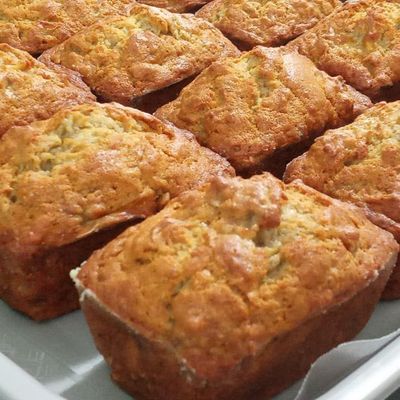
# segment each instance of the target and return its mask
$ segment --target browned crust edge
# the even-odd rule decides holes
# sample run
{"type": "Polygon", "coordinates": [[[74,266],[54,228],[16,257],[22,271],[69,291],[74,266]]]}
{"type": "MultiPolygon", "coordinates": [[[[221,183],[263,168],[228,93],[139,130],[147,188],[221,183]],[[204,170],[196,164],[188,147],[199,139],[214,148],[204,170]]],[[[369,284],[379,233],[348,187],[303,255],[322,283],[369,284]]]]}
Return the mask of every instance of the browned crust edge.
{"type": "Polygon", "coordinates": [[[115,382],[138,399],[154,400],[159,399],[190,400],[257,400],[264,400],[278,393],[306,374],[311,364],[321,355],[341,343],[350,340],[365,326],[378,301],[395,264],[396,256],[392,256],[375,280],[346,302],[328,309],[327,312],[305,322],[297,328],[276,338],[258,355],[244,360],[235,370],[227,372],[226,380],[218,382],[203,382],[196,379],[195,372],[185,369],[184,360],[179,360],[176,354],[164,344],[146,338],[138,334],[99,303],[93,294],[84,290],[77,281],[78,290],[82,291],[81,304],[97,347],[104,356],[112,371],[111,375],[115,382]]]}
{"type": "Polygon", "coordinates": [[[70,271],[84,262],[94,250],[100,248],[113,239],[135,222],[131,220],[95,233],[69,244],[33,255],[27,254],[13,255],[5,249],[0,249],[0,298],[13,308],[38,321],[54,318],[79,308],[79,300],[74,286],[69,276],[70,271]]]}

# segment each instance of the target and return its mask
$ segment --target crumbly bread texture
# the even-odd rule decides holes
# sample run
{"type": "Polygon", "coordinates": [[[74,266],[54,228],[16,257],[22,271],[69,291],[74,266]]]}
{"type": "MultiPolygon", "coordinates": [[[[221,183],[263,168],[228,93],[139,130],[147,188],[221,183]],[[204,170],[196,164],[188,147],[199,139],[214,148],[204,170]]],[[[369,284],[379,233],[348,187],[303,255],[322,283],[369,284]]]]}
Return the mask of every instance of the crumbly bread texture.
{"type": "Polygon", "coordinates": [[[27,53],[13,48],[6,44],[0,44],[0,137],[11,127],[17,125],[25,125],[37,120],[47,119],[60,109],[83,103],[87,103],[95,100],[95,96],[90,91],[77,74],[71,72],[57,73],[36,60],[27,53]]]}
{"type": "Polygon", "coordinates": [[[316,69],[312,62],[295,52],[287,51],[283,48],[270,48],[256,47],[251,51],[243,54],[239,57],[226,59],[215,63],[198,76],[191,84],[184,88],[176,100],[160,108],[155,115],[195,134],[200,143],[227,157],[237,171],[259,170],[265,168],[270,170],[275,167],[267,162],[279,150],[306,140],[321,133],[327,128],[336,127],[351,121],[359,114],[371,105],[370,100],[345,84],[341,79],[331,77],[316,69]]]}
{"type": "Polygon", "coordinates": [[[47,260],[46,265],[38,267],[39,275],[46,279],[47,275],[55,274],[60,279],[37,293],[33,278],[29,272],[32,268],[32,261],[44,253],[81,240],[97,232],[114,227],[122,223],[151,215],[163,207],[168,200],[184,191],[201,185],[213,176],[221,174],[232,174],[232,169],[226,161],[211,151],[200,146],[189,132],[181,131],[144,113],[115,104],[103,104],[94,103],[78,106],[69,110],[61,111],[48,120],[10,129],[0,141],[0,255],[0,297],[38,320],[42,315],[57,314],[57,309],[48,312],[46,302],[42,301],[42,310],[30,313],[35,301],[44,297],[50,301],[58,290],[58,284],[67,282],[69,289],[73,290],[68,274],[69,270],[64,271],[62,276],[57,275],[58,264],[47,260]],[[26,281],[24,291],[13,278],[18,276],[26,281]],[[13,271],[6,272],[13,264],[13,271]]]}
{"type": "Polygon", "coordinates": [[[202,6],[212,0],[138,0],[138,3],[141,3],[156,7],[165,8],[170,11],[175,12],[184,12],[191,11],[202,6]]]}
{"type": "MultiPolygon", "coordinates": [[[[267,173],[247,180],[240,178],[217,178],[201,190],[187,192],[173,201],[160,213],[129,229],[90,258],[83,266],[76,278],[85,310],[95,303],[104,315],[118,321],[118,334],[106,345],[102,339],[108,337],[106,325],[98,329],[102,322],[88,310],[88,319],[100,349],[105,351],[106,360],[111,364],[114,379],[139,399],[253,399],[255,394],[265,388],[270,395],[304,373],[312,360],[307,359],[301,371],[292,374],[291,367],[304,360],[305,355],[288,360],[286,346],[280,346],[281,341],[290,346],[285,337],[297,332],[299,336],[289,336],[296,341],[303,335],[309,321],[327,314],[335,307],[346,303],[375,281],[382,272],[385,276],[372,303],[377,301],[397,256],[398,246],[392,235],[375,226],[354,206],[334,200],[298,182],[286,185],[267,173]],[[290,381],[280,378],[271,382],[277,360],[289,362],[280,369],[290,381]]],[[[352,337],[361,326],[345,323],[334,327],[335,338],[330,345],[352,337]]],[[[332,337],[324,329],[309,332],[319,350],[325,336],[332,337]]],[[[363,304],[369,304],[371,298],[362,295],[363,304]]],[[[362,326],[367,318],[362,310],[362,326]]],[[[352,321],[359,316],[347,315],[352,321]]],[[[114,328],[109,324],[111,334],[114,328]]]]}
{"type": "Polygon", "coordinates": [[[253,47],[257,45],[272,46],[278,46],[284,44],[300,35],[330,13],[337,7],[343,4],[338,0],[281,0],[275,1],[267,0],[214,0],[197,12],[196,16],[206,19],[212,23],[231,39],[245,47],[253,47]]]}
{"type": "MultiPolygon", "coordinates": [[[[400,101],[387,104],[383,103],[375,106],[356,119],[354,123],[338,129],[330,131],[318,139],[308,152],[291,162],[288,167],[285,174],[285,181],[300,179],[308,185],[322,192],[345,201],[351,202],[364,209],[371,220],[383,228],[389,230],[400,243],[400,139],[398,135],[400,127],[400,101]]],[[[397,291],[390,281],[388,291],[383,294],[387,297],[400,297],[400,284],[398,276],[395,275],[397,291]]]]}
{"type": "Polygon", "coordinates": [[[44,62],[55,67],[59,64],[80,73],[87,84],[104,100],[129,104],[134,98],[171,85],[200,72],[217,59],[238,54],[239,50],[214,27],[206,21],[189,14],[175,14],[163,9],[137,4],[131,10],[129,16],[109,18],[92,26],[43,54],[40,59],[44,62]]]}
{"type": "Polygon", "coordinates": [[[400,0],[362,0],[357,2],[349,2],[316,25],[316,26],[289,44],[289,48],[294,48],[311,59],[319,68],[332,75],[342,75],[348,83],[357,89],[373,97],[379,95],[382,88],[389,87],[399,83],[400,77],[400,32],[398,28],[400,20],[400,0]]]}
{"type": "Polygon", "coordinates": [[[28,1],[14,0],[0,1],[0,42],[7,43],[17,48],[28,51],[33,54],[38,54],[62,42],[79,31],[103,18],[119,14],[127,14],[129,9],[135,2],[134,0],[35,0],[28,1]]]}

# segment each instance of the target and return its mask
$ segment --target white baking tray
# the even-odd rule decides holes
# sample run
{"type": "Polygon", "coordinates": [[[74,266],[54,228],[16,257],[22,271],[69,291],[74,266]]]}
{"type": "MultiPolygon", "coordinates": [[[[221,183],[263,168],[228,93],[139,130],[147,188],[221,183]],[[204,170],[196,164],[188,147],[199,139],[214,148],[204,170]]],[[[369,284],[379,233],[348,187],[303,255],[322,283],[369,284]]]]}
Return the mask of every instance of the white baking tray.
{"type": "MultiPolygon", "coordinates": [[[[0,367],[0,400],[126,400],[131,399],[109,380],[109,371],[102,358],[95,349],[83,317],[79,311],[46,323],[35,323],[10,309],[0,301],[0,367]]],[[[400,328],[400,301],[379,304],[371,320],[357,339],[365,341],[344,346],[315,365],[299,400],[384,400],[400,386],[400,332],[385,340],[369,340],[384,336],[400,328]]],[[[274,400],[294,400],[301,386],[302,382],[298,382],[274,400]]],[[[393,400],[400,399],[400,395],[394,395],[393,400]]]]}

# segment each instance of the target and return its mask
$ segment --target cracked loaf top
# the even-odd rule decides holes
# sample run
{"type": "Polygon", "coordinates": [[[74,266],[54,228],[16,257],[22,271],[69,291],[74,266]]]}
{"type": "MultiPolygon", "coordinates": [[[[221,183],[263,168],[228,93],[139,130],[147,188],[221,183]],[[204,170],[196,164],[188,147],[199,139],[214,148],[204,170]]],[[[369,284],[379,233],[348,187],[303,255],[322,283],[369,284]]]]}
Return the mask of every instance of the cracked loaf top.
{"type": "Polygon", "coordinates": [[[387,104],[383,103],[375,106],[356,119],[354,123],[338,129],[326,132],[322,137],[318,139],[308,152],[293,161],[289,165],[285,174],[285,180],[290,181],[296,179],[301,179],[308,185],[320,191],[342,200],[352,202],[363,208],[374,222],[394,233],[396,237],[400,239],[400,141],[399,137],[400,123],[400,101],[387,104]]]}
{"type": "Polygon", "coordinates": [[[158,120],[150,115],[115,104],[103,104],[93,103],[58,112],[51,119],[11,129],[3,137],[0,142],[0,245],[16,253],[28,254],[37,250],[60,246],[74,241],[100,229],[137,217],[150,215],[160,209],[169,199],[184,191],[201,185],[213,176],[221,174],[232,174],[232,170],[227,162],[210,150],[200,147],[190,133],[179,130],[158,120]]]}
{"type": "Polygon", "coordinates": [[[162,9],[138,4],[131,8],[129,16],[109,18],[98,23],[77,34],[63,43],[44,53],[40,59],[49,65],[59,64],[80,73],[87,84],[102,98],[109,101],[117,101],[127,105],[134,98],[171,85],[200,72],[218,58],[240,54],[238,50],[221,32],[206,21],[189,14],[175,14],[162,9]]]}
{"type": "Polygon", "coordinates": [[[0,44],[0,138],[11,126],[20,125],[25,125],[34,121],[46,119],[59,110],[63,108],[83,103],[87,103],[95,100],[95,96],[91,93],[89,89],[82,81],[78,75],[70,71],[55,72],[23,51],[15,49],[6,44],[0,44]]]}
{"type": "Polygon", "coordinates": [[[127,14],[129,9],[135,2],[134,0],[35,0],[28,1],[14,0],[0,1],[0,41],[34,54],[38,54],[60,43],[81,30],[105,17],[120,14],[127,14]]]}
{"type": "Polygon", "coordinates": [[[342,75],[347,82],[357,89],[371,96],[377,96],[382,88],[396,84],[400,79],[400,0],[362,0],[357,2],[349,2],[316,25],[316,26],[289,44],[289,48],[295,48],[301,53],[307,56],[321,69],[332,75],[342,75]]]}
{"type": "Polygon", "coordinates": [[[297,182],[287,185],[268,174],[246,180],[239,178],[216,178],[202,190],[188,192],[174,200],[160,213],[129,229],[91,257],[78,274],[78,285],[90,291],[100,303],[126,324],[128,328],[176,353],[176,357],[187,371],[193,371],[200,379],[217,379],[223,377],[243,360],[258,353],[277,336],[294,329],[304,322],[351,298],[377,277],[378,273],[396,255],[397,245],[392,236],[369,222],[356,207],[332,199],[297,182]]]}
{"type": "Polygon", "coordinates": [[[197,16],[204,18],[211,22],[230,38],[247,47],[252,47],[257,45],[274,46],[279,46],[298,36],[315,25],[320,20],[331,13],[334,9],[342,4],[339,0],[279,0],[275,1],[267,0],[214,0],[197,12],[197,16]]]}
{"type": "Polygon", "coordinates": [[[176,100],[160,108],[155,115],[172,122],[177,126],[193,132],[201,143],[227,158],[237,170],[257,169],[278,150],[293,144],[298,143],[323,132],[327,128],[336,127],[350,121],[372,104],[369,99],[343,83],[340,79],[331,77],[315,68],[312,62],[296,52],[270,48],[256,47],[251,51],[243,54],[239,57],[218,61],[204,71],[190,84],[184,88],[176,100]]]}

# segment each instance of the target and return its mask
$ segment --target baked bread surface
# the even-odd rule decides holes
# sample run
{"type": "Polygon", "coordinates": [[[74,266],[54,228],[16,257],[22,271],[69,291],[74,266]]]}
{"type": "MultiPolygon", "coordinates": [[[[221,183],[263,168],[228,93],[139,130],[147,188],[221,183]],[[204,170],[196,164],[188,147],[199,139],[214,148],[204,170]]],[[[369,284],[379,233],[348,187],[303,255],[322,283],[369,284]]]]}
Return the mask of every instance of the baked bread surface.
{"type": "MultiPolygon", "coordinates": [[[[306,184],[320,191],[336,198],[356,204],[363,209],[372,221],[395,235],[396,239],[400,242],[400,196],[399,192],[400,176],[400,141],[398,136],[400,115],[400,101],[387,104],[383,103],[375,106],[356,119],[354,123],[338,129],[326,132],[322,137],[318,138],[308,152],[293,161],[289,164],[285,174],[285,181],[300,179],[306,184]]],[[[393,276],[397,283],[396,297],[400,297],[400,284],[399,277],[393,276]]],[[[385,293],[385,297],[394,297],[394,294],[385,293]]]]}
{"type": "Polygon", "coordinates": [[[114,104],[84,104],[69,110],[61,111],[48,120],[37,122],[25,127],[15,127],[2,138],[0,152],[0,180],[4,185],[1,192],[1,220],[0,225],[3,229],[14,233],[7,238],[17,246],[58,246],[72,241],[106,225],[116,219],[126,219],[129,215],[148,216],[160,208],[165,200],[207,181],[212,176],[232,171],[228,163],[210,150],[200,147],[189,132],[181,131],[139,111],[114,104]]]}
{"type": "MultiPolygon", "coordinates": [[[[62,247],[123,223],[150,215],[162,208],[169,199],[184,191],[201,185],[213,176],[221,174],[232,174],[232,169],[226,161],[209,150],[199,146],[191,134],[166,124],[147,114],[115,104],[103,104],[93,103],[58,112],[49,120],[37,122],[27,126],[10,129],[0,142],[0,256],[0,288],[11,297],[18,297],[18,286],[13,285],[13,277],[18,275],[17,270],[29,271],[33,258],[46,251],[62,247]],[[11,264],[18,264],[8,281],[3,277],[11,264]]],[[[39,272],[45,276],[52,269],[57,271],[57,266],[49,263],[39,272]]],[[[58,292],[55,284],[47,293],[58,292]]],[[[63,279],[69,282],[68,271],[64,272],[63,279]]],[[[25,278],[28,283],[31,276],[27,272],[25,278]]],[[[70,265],[70,270],[77,265],[70,265]]],[[[47,295],[43,292],[36,295],[47,295]]]]}
{"type": "Polygon", "coordinates": [[[43,54],[40,59],[49,65],[59,64],[80,73],[87,84],[104,100],[129,104],[134,98],[171,85],[198,73],[217,59],[238,54],[239,50],[214,27],[206,21],[187,14],[175,14],[163,9],[138,4],[131,8],[130,16],[109,18],[96,24],[43,54]]]}
{"type": "Polygon", "coordinates": [[[147,4],[148,5],[157,7],[164,8],[172,12],[185,12],[190,11],[203,5],[207,3],[212,0],[138,0],[139,3],[147,4]]]}
{"type": "Polygon", "coordinates": [[[276,1],[264,0],[214,0],[196,13],[198,17],[204,18],[212,23],[231,39],[237,41],[245,47],[252,47],[257,45],[272,46],[278,46],[284,44],[293,39],[312,27],[336,8],[343,4],[338,0],[280,0],[276,1]]]}
{"type": "Polygon", "coordinates": [[[11,127],[15,125],[25,125],[37,120],[47,119],[61,109],[83,103],[87,103],[95,100],[95,96],[91,93],[89,89],[76,74],[69,72],[57,73],[36,60],[27,53],[13,48],[6,44],[0,44],[0,137],[11,127]]]}
{"type": "Polygon", "coordinates": [[[7,43],[17,48],[28,51],[33,54],[38,54],[60,43],[79,31],[103,18],[118,14],[126,14],[135,1],[131,0],[35,0],[28,1],[14,0],[0,1],[0,42],[7,43]]]}
{"type": "MultiPolygon", "coordinates": [[[[119,354],[120,338],[116,335],[116,347],[108,345],[107,359],[114,370],[113,376],[131,390],[139,398],[245,399],[260,388],[246,382],[249,370],[254,372],[254,359],[279,336],[291,332],[306,321],[325,313],[333,307],[346,302],[374,281],[390,260],[392,268],[398,247],[392,236],[369,222],[356,207],[334,200],[297,182],[287,185],[268,174],[246,180],[239,178],[216,178],[202,190],[188,192],[170,203],[163,211],[126,231],[104,248],[96,253],[84,264],[77,277],[78,284],[83,292],[82,301],[94,302],[103,311],[119,321],[117,325],[139,343],[138,347],[126,344],[129,353],[119,354]],[[175,362],[181,384],[170,384],[164,379],[165,387],[158,386],[175,362]],[[162,375],[146,369],[149,364],[157,365],[158,356],[161,365],[169,365],[162,375]],[[121,371],[118,359],[130,365],[132,370],[121,371]]],[[[88,320],[96,333],[96,320],[88,320]]]]}
{"type": "Polygon", "coordinates": [[[398,83],[400,78],[399,62],[400,58],[400,33],[398,27],[400,19],[400,0],[362,0],[357,2],[349,2],[320,22],[313,28],[289,44],[289,48],[296,48],[301,53],[308,57],[321,69],[332,75],[342,75],[348,83],[357,89],[371,96],[379,96],[381,89],[398,83]]]}
{"type": "Polygon", "coordinates": [[[335,127],[351,121],[359,114],[371,105],[370,100],[336,78],[332,78],[315,68],[311,61],[295,52],[280,48],[270,48],[256,47],[251,51],[243,54],[239,57],[218,61],[201,73],[193,82],[183,89],[178,98],[156,111],[155,115],[195,134],[200,143],[227,157],[238,172],[271,167],[267,161],[277,151],[289,146],[306,140],[321,133],[329,127],[335,127]]]}

